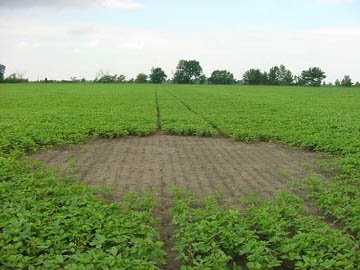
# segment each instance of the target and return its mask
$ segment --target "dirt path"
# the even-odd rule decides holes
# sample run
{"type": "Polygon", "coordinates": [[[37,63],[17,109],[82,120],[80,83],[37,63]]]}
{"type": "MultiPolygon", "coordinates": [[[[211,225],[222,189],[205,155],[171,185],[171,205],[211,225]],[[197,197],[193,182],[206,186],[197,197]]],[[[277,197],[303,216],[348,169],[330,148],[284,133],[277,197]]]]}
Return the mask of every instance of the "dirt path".
{"type": "Polygon", "coordinates": [[[77,145],[66,148],[62,147],[48,151],[41,151],[31,154],[33,158],[41,160],[53,167],[68,168],[71,164],[75,165],[74,172],[80,176],[80,180],[87,184],[100,187],[106,185],[113,189],[115,199],[122,194],[131,190],[142,191],[148,188],[153,189],[158,199],[158,207],[155,214],[161,217],[160,228],[165,245],[165,249],[169,252],[167,269],[181,269],[175,261],[175,254],[171,251],[172,243],[170,239],[173,229],[169,224],[171,220],[169,209],[172,203],[169,194],[169,189],[174,185],[192,190],[197,196],[213,195],[219,191],[223,196],[223,203],[228,204],[237,204],[239,197],[254,192],[263,197],[270,198],[274,196],[279,189],[289,190],[288,184],[292,179],[304,177],[310,169],[315,169],[314,160],[320,156],[315,153],[287,149],[278,145],[265,143],[249,144],[220,138],[182,137],[156,134],[148,137],[132,137],[117,139],[98,139],[83,145],[77,145]]]}

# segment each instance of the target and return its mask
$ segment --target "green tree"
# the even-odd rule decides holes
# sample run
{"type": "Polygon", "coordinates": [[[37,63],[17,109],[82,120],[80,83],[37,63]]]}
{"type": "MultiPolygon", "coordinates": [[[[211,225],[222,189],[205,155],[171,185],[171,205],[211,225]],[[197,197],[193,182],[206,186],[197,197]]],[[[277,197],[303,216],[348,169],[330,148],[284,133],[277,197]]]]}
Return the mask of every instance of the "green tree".
{"type": "Polygon", "coordinates": [[[358,81],[357,81],[354,86],[356,87],[360,87],[360,82],[358,81]]]}
{"type": "Polygon", "coordinates": [[[167,76],[164,71],[160,68],[159,67],[157,68],[152,68],[151,73],[149,77],[150,77],[150,82],[153,83],[162,83],[166,80],[167,76]]]}
{"type": "Polygon", "coordinates": [[[291,71],[287,69],[286,69],[284,65],[281,65],[280,67],[280,71],[279,84],[282,85],[292,85],[294,81],[294,76],[293,76],[291,71]]]}
{"type": "Polygon", "coordinates": [[[199,76],[198,81],[199,84],[206,84],[208,80],[205,74],[203,74],[199,76]]]}
{"type": "Polygon", "coordinates": [[[280,85],[280,68],[277,66],[275,66],[271,68],[268,75],[268,83],[271,85],[280,85]]]}
{"type": "Polygon", "coordinates": [[[28,79],[24,78],[23,75],[24,74],[18,74],[15,73],[11,74],[6,78],[4,80],[5,83],[23,83],[28,82],[28,79]]]}
{"type": "Polygon", "coordinates": [[[267,84],[268,80],[268,75],[266,72],[262,73],[260,69],[251,69],[247,71],[246,71],[243,76],[243,80],[244,84],[253,85],[267,84]]]}
{"type": "Polygon", "coordinates": [[[340,85],[341,87],[341,83],[339,79],[336,79],[335,82],[335,86],[339,87],[340,85]]]}
{"type": "Polygon", "coordinates": [[[1,64],[0,65],[0,82],[3,81],[4,81],[5,75],[6,66],[1,64]]]}
{"type": "Polygon", "coordinates": [[[351,87],[353,84],[351,79],[349,75],[345,75],[341,82],[341,86],[346,87],[351,87]]]}
{"type": "Polygon", "coordinates": [[[199,62],[195,60],[180,60],[177,66],[175,74],[173,79],[174,83],[185,84],[189,84],[197,82],[202,74],[202,68],[199,62]]]}
{"type": "Polygon", "coordinates": [[[139,73],[136,78],[135,81],[137,83],[147,83],[148,77],[149,76],[143,73],[139,73]]]}
{"type": "Polygon", "coordinates": [[[224,84],[222,85],[230,84],[234,84],[235,82],[235,80],[233,74],[228,71],[224,70],[216,70],[214,71],[213,71],[209,79],[208,78],[209,83],[214,84],[224,84]]]}
{"type": "Polygon", "coordinates": [[[121,82],[126,82],[126,76],[121,74],[116,77],[116,82],[123,83],[121,82]]]}
{"type": "Polygon", "coordinates": [[[96,82],[103,83],[121,83],[126,81],[126,76],[121,74],[120,75],[114,74],[116,75],[112,75],[105,73],[104,74],[101,70],[98,75],[94,81],[96,82]]]}
{"type": "Polygon", "coordinates": [[[300,81],[301,85],[310,86],[314,86],[318,87],[321,86],[321,82],[326,78],[325,72],[320,69],[321,68],[315,67],[311,67],[307,70],[302,71],[301,76],[300,75],[301,80],[300,81]]]}

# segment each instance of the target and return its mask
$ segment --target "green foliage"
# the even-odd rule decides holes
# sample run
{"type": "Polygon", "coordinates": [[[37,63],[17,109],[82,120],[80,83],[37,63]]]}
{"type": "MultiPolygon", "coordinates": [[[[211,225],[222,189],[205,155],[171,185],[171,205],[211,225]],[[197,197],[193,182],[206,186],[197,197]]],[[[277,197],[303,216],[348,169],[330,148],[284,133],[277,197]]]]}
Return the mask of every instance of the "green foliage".
{"type": "MultiPolygon", "coordinates": [[[[164,261],[164,255],[152,211],[154,204],[151,197],[128,193],[119,203],[108,205],[96,198],[90,189],[81,184],[69,181],[68,177],[57,178],[54,173],[46,170],[35,164],[26,164],[16,159],[25,151],[56,144],[67,144],[81,141],[96,136],[116,137],[130,134],[145,135],[155,131],[157,118],[155,108],[154,92],[139,86],[105,85],[101,86],[94,84],[85,85],[79,84],[21,84],[19,85],[2,85],[0,89],[0,192],[0,269],[137,269],[141,270],[158,269],[164,261]]],[[[71,166],[76,165],[70,160],[71,166]]]]}
{"type": "Polygon", "coordinates": [[[15,73],[13,73],[3,80],[4,83],[24,83],[28,82],[28,79],[23,78],[23,76],[21,75],[19,75],[15,73]]]}
{"type": "Polygon", "coordinates": [[[273,85],[292,85],[294,80],[294,78],[290,70],[286,69],[284,65],[280,65],[280,67],[276,66],[272,67],[268,75],[268,84],[273,85]]]}
{"type": "MultiPolygon", "coordinates": [[[[281,195],[273,202],[248,200],[244,211],[234,208],[222,209],[211,197],[200,203],[181,190],[174,191],[175,204],[173,208],[174,222],[176,226],[176,247],[184,264],[183,269],[229,269],[230,265],[242,261],[251,269],[320,269],[359,269],[359,250],[357,244],[360,240],[360,136],[360,114],[359,110],[360,92],[355,89],[337,88],[234,86],[196,86],[158,85],[157,90],[161,129],[172,134],[211,136],[218,133],[217,127],[229,138],[246,141],[269,141],[310,150],[330,153],[339,165],[339,173],[336,180],[327,183],[312,177],[309,182],[309,193],[329,217],[345,225],[345,229],[354,235],[354,240],[344,232],[331,229],[319,218],[306,215],[302,209],[302,201],[286,194],[281,195]]],[[[100,136],[115,137],[130,135],[147,135],[157,131],[157,118],[154,85],[118,84],[36,84],[0,85],[0,247],[0,269],[158,269],[164,258],[156,229],[156,221],[152,216],[153,202],[151,198],[130,194],[118,204],[107,205],[95,198],[90,190],[69,180],[59,182],[53,172],[17,161],[17,157],[27,151],[58,144],[69,144],[100,136]]],[[[108,197],[108,189],[99,191],[104,197],[108,197]]]]}
{"type": "Polygon", "coordinates": [[[155,107],[154,91],[150,91],[146,86],[138,85],[116,84],[104,85],[92,84],[25,84],[23,85],[2,85],[0,89],[0,151],[7,153],[14,150],[26,151],[45,146],[76,143],[94,137],[119,137],[129,135],[145,135],[155,132],[157,119],[155,107]]]}
{"type": "Polygon", "coordinates": [[[139,73],[136,78],[135,81],[137,83],[147,83],[148,77],[147,75],[143,73],[139,73]]]}
{"type": "Polygon", "coordinates": [[[321,82],[326,78],[325,72],[320,69],[321,68],[315,67],[311,67],[307,70],[302,71],[301,75],[299,78],[298,83],[299,85],[310,86],[318,87],[321,86],[321,82]]]}
{"type": "Polygon", "coordinates": [[[155,228],[156,220],[152,217],[153,201],[151,197],[142,197],[137,194],[129,194],[123,197],[119,203],[107,205],[97,199],[88,188],[75,182],[60,182],[52,172],[16,161],[12,156],[0,157],[0,180],[0,201],[1,205],[0,218],[0,269],[7,269],[155,269],[159,269],[158,264],[164,261],[164,253],[162,249],[162,243],[157,241],[159,234],[155,228]]]}
{"type": "Polygon", "coordinates": [[[5,75],[6,66],[1,64],[0,65],[0,82],[4,81],[5,75]]]}
{"type": "Polygon", "coordinates": [[[177,188],[173,189],[174,205],[172,209],[173,217],[173,223],[178,227],[175,234],[176,244],[175,248],[179,253],[179,258],[183,261],[185,269],[228,269],[228,264],[239,262],[246,263],[248,269],[309,269],[323,270],[328,269],[357,269],[360,265],[358,246],[350,237],[337,230],[330,229],[320,218],[304,215],[301,200],[289,194],[281,193],[276,199],[275,203],[271,202],[251,199],[247,201],[248,206],[244,212],[234,208],[222,209],[213,198],[209,197],[202,202],[196,201],[189,192],[177,188]]]}
{"type": "Polygon", "coordinates": [[[94,82],[103,83],[121,83],[126,82],[126,76],[124,75],[116,75],[118,74],[112,75],[108,74],[101,71],[100,71],[97,77],[95,78],[94,82]]]}
{"type": "Polygon", "coordinates": [[[198,82],[201,77],[202,73],[202,68],[199,62],[195,60],[180,60],[177,66],[175,74],[173,79],[174,83],[183,84],[192,84],[198,82]]]}
{"type": "Polygon", "coordinates": [[[247,71],[246,71],[243,76],[243,80],[244,84],[253,85],[257,85],[266,84],[268,79],[267,77],[267,73],[262,73],[260,69],[251,69],[247,71]]]}
{"type": "Polygon", "coordinates": [[[183,135],[189,135],[210,136],[216,134],[217,132],[207,121],[200,116],[188,110],[175,96],[170,93],[165,89],[161,89],[161,91],[158,91],[158,100],[160,108],[161,113],[160,117],[161,125],[161,129],[166,132],[170,134],[183,135]]]}
{"type": "Polygon", "coordinates": [[[349,87],[353,86],[352,80],[351,79],[349,75],[345,75],[342,81],[341,82],[341,86],[345,87],[349,87]]]}
{"type": "Polygon", "coordinates": [[[320,88],[255,86],[251,87],[247,86],[190,86],[179,88],[171,88],[171,92],[200,115],[204,115],[211,122],[221,130],[224,135],[236,140],[249,141],[266,141],[275,142],[312,151],[325,152],[333,156],[339,166],[337,185],[331,185],[317,191],[313,196],[317,198],[318,204],[325,210],[327,215],[342,223],[353,232],[356,237],[360,242],[360,229],[359,222],[360,216],[359,205],[360,197],[350,195],[345,197],[349,190],[356,194],[360,194],[360,187],[358,183],[360,176],[360,112],[358,108],[360,101],[360,92],[345,88],[320,88]],[[333,203],[333,198],[337,198],[338,203],[333,203]],[[327,197],[330,202],[325,204],[327,197]]]}
{"type": "Polygon", "coordinates": [[[229,84],[234,84],[235,82],[235,80],[233,74],[228,71],[224,70],[216,70],[212,72],[211,76],[208,80],[210,84],[220,84],[224,85],[229,84]]]}
{"type": "Polygon", "coordinates": [[[360,193],[358,181],[352,183],[348,181],[342,180],[326,183],[320,179],[314,176],[309,179],[310,196],[315,199],[318,205],[322,208],[326,215],[331,216],[335,221],[339,221],[345,225],[345,229],[353,233],[359,242],[360,236],[360,193]]]}
{"type": "Polygon", "coordinates": [[[153,83],[159,84],[164,82],[166,80],[167,76],[164,71],[160,68],[159,67],[157,68],[152,68],[151,73],[149,76],[150,78],[150,82],[153,83]]]}

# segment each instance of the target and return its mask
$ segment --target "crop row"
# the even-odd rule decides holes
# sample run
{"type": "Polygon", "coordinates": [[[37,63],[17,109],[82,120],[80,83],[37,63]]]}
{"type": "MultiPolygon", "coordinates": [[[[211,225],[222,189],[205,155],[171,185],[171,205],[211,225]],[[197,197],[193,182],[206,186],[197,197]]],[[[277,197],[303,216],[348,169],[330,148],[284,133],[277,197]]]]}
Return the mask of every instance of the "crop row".
{"type": "Polygon", "coordinates": [[[16,150],[23,152],[43,146],[59,144],[68,144],[82,141],[88,138],[101,136],[108,137],[116,137],[128,135],[146,135],[155,132],[157,127],[157,121],[154,91],[142,86],[133,86],[129,88],[122,86],[90,84],[86,85],[51,85],[50,90],[48,85],[30,84],[32,85],[6,85],[6,89],[0,89],[0,152],[10,152],[16,150]]]}
{"type": "Polygon", "coordinates": [[[118,204],[106,204],[95,197],[91,190],[83,185],[72,181],[68,182],[58,181],[54,173],[34,165],[29,165],[7,158],[0,158],[0,200],[1,204],[0,219],[0,269],[147,269],[159,269],[159,264],[164,262],[164,253],[156,226],[156,221],[151,213],[154,206],[152,197],[135,194],[126,194],[118,204]]]}
{"type": "Polygon", "coordinates": [[[275,202],[264,201],[251,199],[246,202],[246,209],[242,211],[236,208],[222,209],[213,198],[209,197],[202,202],[196,201],[188,191],[175,188],[173,192],[175,203],[172,209],[173,217],[173,223],[178,227],[175,234],[176,244],[175,248],[184,264],[183,269],[215,269],[220,270],[245,266],[249,269],[357,269],[360,265],[360,260],[357,243],[352,240],[350,236],[337,230],[330,229],[320,218],[305,215],[302,205],[302,201],[294,196],[283,193],[278,196],[275,202]]]}
{"type": "Polygon", "coordinates": [[[161,129],[166,132],[170,134],[183,135],[187,135],[210,136],[216,134],[217,132],[209,123],[200,116],[192,112],[187,108],[168,91],[166,89],[162,89],[157,92],[160,111],[161,113],[160,115],[161,129]]]}
{"type": "Polygon", "coordinates": [[[157,119],[154,92],[140,86],[134,86],[130,88],[110,85],[41,85],[37,84],[23,85],[2,85],[0,89],[0,219],[0,269],[72,269],[135,269],[139,270],[158,269],[165,259],[152,211],[154,204],[150,197],[133,194],[126,195],[118,204],[107,204],[97,199],[90,189],[81,184],[66,180],[64,176],[57,176],[52,172],[33,164],[27,164],[17,158],[27,151],[58,144],[69,144],[100,136],[109,137],[125,136],[130,134],[143,135],[155,132],[157,119]]]}
{"type": "Polygon", "coordinates": [[[360,174],[360,112],[357,107],[360,102],[360,93],[354,90],[325,88],[321,89],[289,87],[197,87],[193,87],[171,89],[175,95],[200,115],[205,115],[207,119],[219,127],[224,135],[237,140],[248,141],[270,141],[314,151],[325,152],[334,157],[339,169],[336,182],[328,184],[316,184],[310,183],[310,194],[327,215],[336,221],[344,224],[346,228],[353,232],[360,242],[360,188],[359,184],[360,174]]]}

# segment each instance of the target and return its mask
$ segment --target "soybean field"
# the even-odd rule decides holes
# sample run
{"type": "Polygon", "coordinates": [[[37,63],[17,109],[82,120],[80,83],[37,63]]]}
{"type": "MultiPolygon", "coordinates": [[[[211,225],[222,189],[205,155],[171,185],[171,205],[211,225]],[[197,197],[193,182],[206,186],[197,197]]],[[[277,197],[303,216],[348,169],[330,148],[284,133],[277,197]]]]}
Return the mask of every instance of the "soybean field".
{"type": "Polygon", "coordinates": [[[0,84],[0,269],[179,269],[183,270],[222,269],[360,269],[360,88],[323,87],[233,86],[151,84],[53,83],[0,84]]]}

